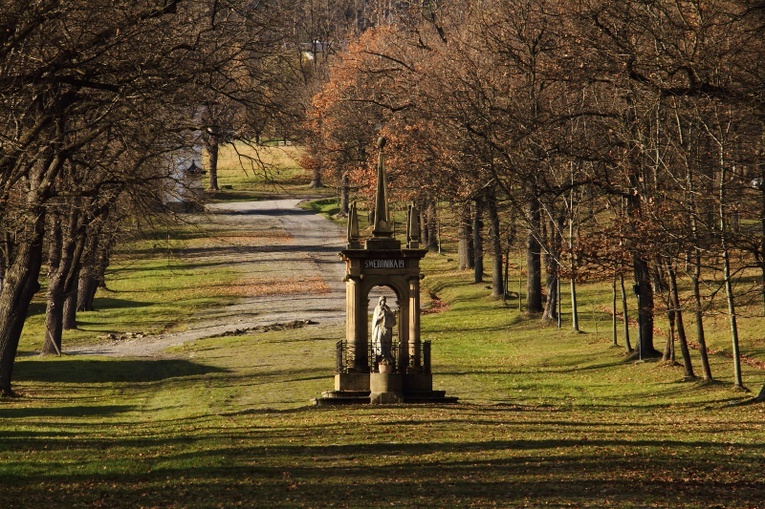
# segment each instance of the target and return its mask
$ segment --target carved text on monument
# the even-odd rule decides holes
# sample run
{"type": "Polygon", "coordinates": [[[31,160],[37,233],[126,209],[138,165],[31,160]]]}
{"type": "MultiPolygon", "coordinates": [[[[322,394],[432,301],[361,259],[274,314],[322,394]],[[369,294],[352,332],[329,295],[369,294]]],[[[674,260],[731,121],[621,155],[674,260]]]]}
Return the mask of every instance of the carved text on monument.
{"type": "Polygon", "coordinates": [[[401,259],[368,259],[364,261],[364,269],[400,269],[405,268],[405,260],[401,259]]]}

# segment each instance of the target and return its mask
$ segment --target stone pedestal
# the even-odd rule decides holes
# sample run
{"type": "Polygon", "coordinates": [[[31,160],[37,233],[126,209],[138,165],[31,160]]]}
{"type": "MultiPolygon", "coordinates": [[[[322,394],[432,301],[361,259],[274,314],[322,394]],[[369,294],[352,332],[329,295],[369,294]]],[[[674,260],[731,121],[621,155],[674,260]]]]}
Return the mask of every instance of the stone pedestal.
{"type": "Polygon", "coordinates": [[[369,379],[370,399],[370,404],[382,404],[401,403],[404,399],[404,375],[397,373],[370,373],[369,379]]]}
{"type": "Polygon", "coordinates": [[[335,376],[335,391],[369,391],[370,385],[370,373],[337,373],[335,376]]]}

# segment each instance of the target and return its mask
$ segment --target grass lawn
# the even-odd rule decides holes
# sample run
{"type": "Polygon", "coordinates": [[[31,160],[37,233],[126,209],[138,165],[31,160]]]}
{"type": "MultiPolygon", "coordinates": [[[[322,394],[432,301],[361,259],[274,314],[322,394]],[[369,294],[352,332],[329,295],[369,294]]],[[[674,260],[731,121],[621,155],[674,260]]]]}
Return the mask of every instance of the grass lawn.
{"type": "MultiPolygon", "coordinates": [[[[329,187],[315,189],[309,187],[312,175],[300,166],[303,150],[301,146],[276,142],[262,145],[257,145],[238,142],[233,144],[225,145],[220,148],[218,167],[218,183],[223,192],[208,195],[211,200],[229,200],[233,198],[246,199],[279,196],[294,196],[316,198],[330,196],[336,193],[329,187]]],[[[206,179],[203,186],[207,187],[206,179]]]]}
{"type": "MultiPolygon", "coordinates": [[[[519,313],[513,300],[506,307],[489,297],[485,285],[469,284],[470,275],[457,272],[446,254],[426,257],[424,285],[449,307],[446,311],[422,316],[423,337],[433,344],[434,387],[461,399],[456,405],[317,408],[309,400],[333,387],[334,343],[345,334],[342,328],[316,324],[297,329],[206,339],[174,349],[163,359],[68,356],[47,359],[25,354],[16,364],[15,383],[21,398],[0,400],[0,508],[105,507],[109,508],[308,507],[610,507],[765,508],[765,405],[731,405],[752,396],[732,389],[732,365],[724,350],[724,320],[711,334],[722,353],[711,355],[717,383],[682,382],[682,368],[654,362],[630,362],[610,341],[610,323],[601,308],[602,287],[582,285],[582,333],[539,325],[538,319],[519,313]]],[[[112,319],[106,310],[100,317],[105,329],[109,320],[166,323],[180,310],[230,297],[220,291],[233,276],[223,266],[195,278],[212,281],[208,288],[169,274],[187,274],[182,259],[146,251],[140,263],[124,260],[113,281],[128,302],[136,303],[138,288],[153,274],[158,284],[143,296],[144,308],[124,305],[112,319]],[[154,306],[158,298],[175,305],[165,311],[154,306]]],[[[760,319],[742,320],[742,349],[754,359],[763,359],[760,319]]],[[[744,364],[744,381],[756,391],[765,383],[765,371],[753,364],[744,364]]],[[[176,251],[197,235],[176,235],[176,251]]]]}

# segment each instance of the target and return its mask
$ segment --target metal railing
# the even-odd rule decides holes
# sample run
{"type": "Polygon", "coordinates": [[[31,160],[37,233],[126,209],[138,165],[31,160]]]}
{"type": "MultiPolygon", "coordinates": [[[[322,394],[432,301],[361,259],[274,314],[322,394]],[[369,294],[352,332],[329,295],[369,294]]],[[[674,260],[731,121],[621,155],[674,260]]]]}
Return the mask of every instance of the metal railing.
{"type": "Polygon", "coordinates": [[[339,374],[347,372],[345,361],[345,353],[347,349],[346,347],[347,341],[341,340],[336,343],[336,373],[339,374]]]}
{"type": "MultiPolygon", "coordinates": [[[[399,350],[400,346],[399,342],[394,340],[391,343],[389,359],[392,359],[392,372],[398,372],[398,368],[399,350]]],[[[370,341],[368,345],[368,351],[369,355],[368,364],[370,368],[370,372],[379,372],[379,361],[382,359],[375,355],[372,342],[370,341]]]]}
{"type": "Polygon", "coordinates": [[[423,373],[430,374],[431,372],[431,341],[428,340],[421,343],[422,365],[423,373]]]}
{"type": "MultiPolygon", "coordinates": [[[[346,340],[341,340],[336,343],[336,373],[340,374],[351,372],[354,366],[355,356],[355,352],[352,345],[346,340]]],[[[422,367],[422,373],[431,373],[431,341],[424,341],[421,343],[422,367]]],[[[370,372],[379,372],[379,360],[374,353],[372,343],[370,340],[367,351],[368,352],[367,365],[370,372]]],[[[405,347],[397,341],[393,341],[391,345],[391,350],[393,362],[393,372],[399,372],[398,361],[401,357],[399,349],[405,347]]]]}

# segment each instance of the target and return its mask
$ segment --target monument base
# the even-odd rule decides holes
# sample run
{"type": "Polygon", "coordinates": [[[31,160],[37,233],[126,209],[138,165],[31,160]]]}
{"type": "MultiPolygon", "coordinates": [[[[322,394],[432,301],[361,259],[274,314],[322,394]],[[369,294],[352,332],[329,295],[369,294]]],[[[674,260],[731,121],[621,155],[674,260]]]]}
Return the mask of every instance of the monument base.
{"type": "Polygon", "coordinates": [[[370,373],[339,373],[335,375],[335,391],[369,391],[370,385],[370,373]]]}
{"type": "Polygon", "coordinates": [[[356,404],[376,404],[380,405],[389,404],[414,403],[456,403],[458,398],[445,396],[445,391],[432,390],[432,373],[342,373],[335,375],[335,390],[323,392],[321,397],[313,400],[314,404],[321,406],[356,404]]]}
{"type": "Polygon", "coordinates": [[[396,373],[371,373],[369,381],[370,395],[370,404],[394,404],[403,402],[404,380],[404,375],[396,373]]]}

